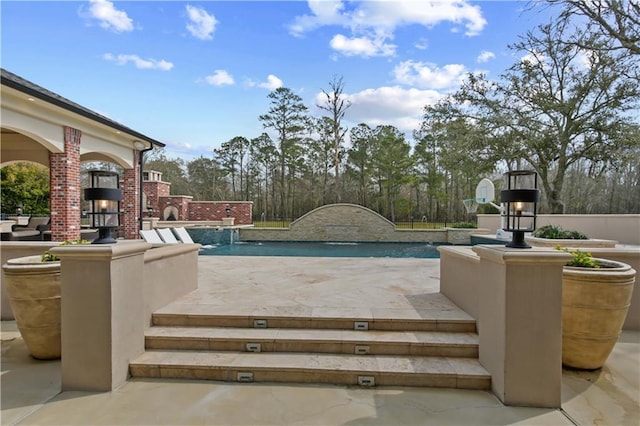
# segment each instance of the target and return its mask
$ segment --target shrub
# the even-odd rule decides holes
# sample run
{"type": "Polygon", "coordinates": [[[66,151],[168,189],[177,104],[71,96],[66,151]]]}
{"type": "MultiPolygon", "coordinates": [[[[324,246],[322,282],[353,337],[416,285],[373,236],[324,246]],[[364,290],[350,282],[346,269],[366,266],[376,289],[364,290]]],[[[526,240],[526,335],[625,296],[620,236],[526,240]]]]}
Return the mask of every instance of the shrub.
{"type": "Polygon", "coordinates": [[[575,250],[571,250],[557,246],[556,249],[566,252],[572,255],[573,259],[565,266],[583,267],[592,268],[600,268],[600,266],[596,260],[592,257],[591,253],[581,251],[577,249],[575,250]]]}
{"type": "Polygon", "coordinates": [[[578,239],[583,240],[588,238],[586,235],[579,231],[571,230],[565,230],[558,226],[554,225],[546,225],[535,230],[532,235],[537,238],[556,239],[578,239]]]}
{"type": "Polygon", "coordinates": [[[459,222],[452,224],[452,228],[466,228],[470,229],[473,228],[477,228],[477,226],[475,223],[469,222],[459,222]]]}

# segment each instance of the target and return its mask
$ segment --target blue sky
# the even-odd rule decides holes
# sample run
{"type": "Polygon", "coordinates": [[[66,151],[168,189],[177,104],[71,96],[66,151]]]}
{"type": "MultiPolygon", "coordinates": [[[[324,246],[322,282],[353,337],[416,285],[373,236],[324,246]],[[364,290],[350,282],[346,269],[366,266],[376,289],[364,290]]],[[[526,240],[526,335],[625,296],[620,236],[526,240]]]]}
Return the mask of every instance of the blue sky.
{"type": "Polygon", "coordinates": [[[283,85],[302,97],[311,115],[323,115],[315,106],[323,88],[327,91],[334,75],[343,77],[344,90],[352,104],[344,122],[350,127],[362,122],[372,125],[391,124],[409,135],[419,124],[423,107],[457,88],[465,73],[483,71],[495,79],[518,59],[507,46],[539,23],[548,21],[551,9],[529,9],[530,3],[521,1],[325,1],[39,1],[1,1],[2,44],[1,67],[166,144],[168,156],[190,160],[199,156],[210,156],[212,149],[235,136],[256,137],[264,131],[258,117],[269,110],[268,92],[283,85]]]}

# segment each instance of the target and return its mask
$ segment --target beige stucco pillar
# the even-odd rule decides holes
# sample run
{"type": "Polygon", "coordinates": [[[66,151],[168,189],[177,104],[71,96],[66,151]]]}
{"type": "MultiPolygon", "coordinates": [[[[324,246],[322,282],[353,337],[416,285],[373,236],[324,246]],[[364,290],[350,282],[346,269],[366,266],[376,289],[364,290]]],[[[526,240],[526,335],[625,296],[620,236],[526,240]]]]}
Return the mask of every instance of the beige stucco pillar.
{"type": "Polygon", "coordinates": [[[480,344],[479,361],[489,372],[492,378],[492,389],[502,402],[508,405],[557,408],[561,406],[562,352],[562,278],[563,265],[571,258],[569,254],[548,248],[512,249],[501,246],[473,246],[474,251],[480,256],[478,304],[479,315],[478,328],[480,344]]]}
{"type": "Polygon", "coordinates": [[[62,390],[111,391],[126,382],[128,376],[129,361],[144,352],[144,304],[142,291],[143,281],[144,253],[152,245],[133,240],[103,245],[74,245],[54,247],[51,251],[61,259],[62,337],[62,390]]]}

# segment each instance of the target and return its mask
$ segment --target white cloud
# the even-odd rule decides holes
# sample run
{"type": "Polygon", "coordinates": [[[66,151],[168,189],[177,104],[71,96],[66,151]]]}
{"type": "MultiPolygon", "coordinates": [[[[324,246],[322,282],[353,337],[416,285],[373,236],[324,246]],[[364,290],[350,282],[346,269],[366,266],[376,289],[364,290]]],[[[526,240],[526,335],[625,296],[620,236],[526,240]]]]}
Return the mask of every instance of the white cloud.
{"type": "Polygon", "coordinates": [[[490,60],[495,58],[495,54],[494,53],[489,51],[483,50],[479,55],[476,60],[479,63],[485,63],[489,61],[490,60]]]}
{"type": "Polygon", "coordinates": [[[420,50],[424,50],[428,49],[429,43],[428,45],[428,40],[425,38],[420,38],[414,45],[414,47],[420,50]]]}
{"type": "Polygon", "coordinates": [[[123,54],[115,55],[108,53],[103,55],[103,59],[114,62],[119,65],[125,65],[130,62],[140,69],[156,69],[164,71],[169,71],[174,67],[173,63],[163,60],[147,59],[143,59],[136,55],[130,54],[123,54]]]}
{"type": "Polygon", "coordinates": [[[214,31],[215,31],[215,27],[218,22],[215,17],[215,16],[208,13],[204,9],[188,5],[187,4],[186,10],[189,21],[186,27],[189,32],[195,37],[202,40],[212,40],[214,31]]]}
{"type": "MultiPolygon", "coordinates": [[[[352,103],[348,111],[346,119],[353,124],[365,123],[372,127],[379,125],[393,125],[401,131],[409,134],[414,130],[418,129],[422,120],[423,110],[426,105],[432,105],[442,98],[442,94],[434,90],[407,89],[397,86],[387,86],[373,89],[368,89],[352,94],[347,95],[347,99],[352,103]]],[[[324,95],[320,92],[316,96],[316,104],[322,104],[324,95]]]]}
{"type": "Polygon", "coordinates": [[[269,74],[266,82],[256,82],[252,80],[247,80],[246,84],[250,87],[258,87],[270,90],[274,90],[278,88],[283,86],[283,81],[273,74],[269,74]]]}
{"type": "MultiPolygon", "coordinates": [[[[378,46],[389,46],[386,41],[393,38],[395,29],[402,26],[419,25],[429,28],[441,23],[446,22],[453,24],[456,31],[458,26],[464,26],[466,35],[471,36],[479,34],[487,23],[483,16],[479,6],[470,4],[465,0],[447,2],[439,0],[425,1],[406,0],[353,2],[312,0],[308,2],[311,14],[297,16],[289,27],[290,34],[299,36],[323,26],[340,26],[349,29],[352,33],[348,36],[343,36],[337,41],[354,40],[363,41],[364,39],[375,40],[378,46]]],[[[359,52],[368,53],[368,49],[344,49],[341,53],[355,55],[359,52]]],[[[387,49],[383,51],[387,55],[393,54],[392,50],[387,49]]],[[[336,46],[344,46],[340,42],[336,46]]]]}
{"type": "Polygon", "coordinates": [[[215,86],[233,85],[235,82],[233,78],[227,71],[223,70],[214,70],[214,74],[205,77],[205,81],[209,84],[215,86]]]}
{"type": "Polygon", "coordinates": [[[365,57],[380,56],[392,56],[395,52],[396,45],[385,44],[383,39],[372,39],[365,37],[358,37],[348,38],[341,34],[336,34],[330,42],[330,46],[335,50],[347,56],[361,56],[365,57]]]}
{"type": "Polygon", "coordinates": [[[118,33],[131,31],[134,29],[133,20],[128,17],[127,13],[121,10],[117,10],[112,2],[105,0],[90,0],[87,14],[82,10],[82,15],[86,17],[98,20],[101,27],[118,33]]]}
{"type": "Polygon", "coordinates": [[[441,68],[434,64],[409,60],[400,63],[394,68],[393,72],[395,79],[398,83],[430,89],[444,89],[457,87],[465,77],[467,71],[464,65],[458,64],[447,64],[441,68]]]}

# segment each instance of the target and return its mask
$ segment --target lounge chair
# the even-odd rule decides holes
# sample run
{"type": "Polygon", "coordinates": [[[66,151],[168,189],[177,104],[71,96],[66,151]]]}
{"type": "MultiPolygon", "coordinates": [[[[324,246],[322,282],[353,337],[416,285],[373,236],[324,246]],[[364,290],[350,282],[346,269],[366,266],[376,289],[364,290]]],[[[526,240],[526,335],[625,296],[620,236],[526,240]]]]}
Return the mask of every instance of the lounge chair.
{"type": "Polygon", "coordinates": [[[50,229],[50,217],[30,217],[27,225],[13,225],[11,234],[5,239],[20,241],[39,241],[43,240],[43,232],[50,229]]]}
{"type": "Polygon", "coordinates": [[[181,242],[176,239],[176,238],[170,228],[157,228],[156,231],[157,233],[165,244],[177,244],[181,242]]]}
{"type": "Polygon", "coordinates": [[[139,233],[141,237],[145,240],[145,242],[152,244],[164,244],[164,242],[156,231],[156,230],[151,229],[153,230],[140,230],[139,233]]]}
{"type": "Polygon", "coordinates": [[[194,242],[190,235],[184,227],[175,227],[177,228],[173,228],[173,232],[179,240],[183,243],[190,244],[194,244],[194,242]]]}

